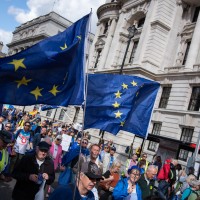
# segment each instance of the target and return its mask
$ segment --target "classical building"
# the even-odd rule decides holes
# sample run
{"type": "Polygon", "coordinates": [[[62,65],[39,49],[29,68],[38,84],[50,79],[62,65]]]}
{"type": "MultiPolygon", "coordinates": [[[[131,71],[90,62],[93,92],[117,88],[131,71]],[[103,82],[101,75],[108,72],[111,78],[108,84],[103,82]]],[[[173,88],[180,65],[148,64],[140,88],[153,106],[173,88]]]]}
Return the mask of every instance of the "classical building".
{"type": "Polygon", "coordinates": [[[7,56],[6,55],[6,54],[2,52],[3,47],[3,43],[4,42],[0,41],[0,58],[7,56]]]}
{"type": "MultiPolygon", "coordinates": [[[[58,34],[58,33],[63,31],[72,24],[72,22],[58,14],[54,12],[49,12],[51,13],[39,17],[25,23],[16,28],[13,33],[13,37],[11,43],[7,44],[8,48],[8,55],[12,55],[21,51],[31,46],[48,37],[58,34]]],[[[67,123],[69,124],[73,122],[76,123],[77,121],[81,122],[82,120],[81,116],[81,112],[77,112],[81,109],[78,107],[73,107],[71,106],[67,108],[60,108],[52,110],[46,111],[41,111],[41,114],[42,118],[52,120],[52,119],[60,122],[67,123]]],[[[32,111],[34,107],[35,106],[27,106],[25,107],[21,107],[21,109],[27,111],[32,111]]],[[[94,36],[91,32],[88,38],[88,44],[92,44],[94,36]]],[[[36,105],[39,110],[40,106],[41,105],[36,105]]],[[[86,54],[86,59],[88,58],[88,54],[86,54]]],[[[1,42],[0,44],[0,51],[1,49],[1,42]]]]}
{"type": "MultiPolygon", "coordinates": [[[[119,73],[124,57],[125,59],[123,71],[124,74],[135,75],[160,82],[161,86],[158,93],[152,118],[149,130],[149,135],[147,139],[144,143],[144,151],[153,156],[155,154],[162,155],[163,160],[168,157],[173,157],[178,159],[181,164],[185,165],[189,157],[193,154],[200,129],[200,40],[200,0],[195,0],[107,0],[103,5],[98,8],[97,13],[98,18],[97,29],[91,49],[91,53],[89,57],[89,73],[119,73]],[[131,39],[128,30],[129,30],[134,27],[138,28],[131,39]],[[130,38],[130,43],[128,50],[127,46],[130,38]],[[127,54],[125,55],[127,49],[127,54]]],[[[134,136],[133,134],[121,131],[117,138],[106,132],[104,136],[105,139],[113,139],[115,144],[117,145],[118,153],[123,153],[126,146],[130,145],[133,140],[134,149],[142,144],[142,139],[134,136]]],[[[95,142],[98,138],[97,130],[90,130],[95,142]]]]}

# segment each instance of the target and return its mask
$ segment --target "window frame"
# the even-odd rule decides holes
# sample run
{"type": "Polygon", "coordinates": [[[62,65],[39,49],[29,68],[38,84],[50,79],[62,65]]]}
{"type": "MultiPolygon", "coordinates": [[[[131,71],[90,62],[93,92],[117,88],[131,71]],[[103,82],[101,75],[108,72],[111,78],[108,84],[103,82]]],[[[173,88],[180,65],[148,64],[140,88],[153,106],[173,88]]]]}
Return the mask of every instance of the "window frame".
{"type": "Polygon", "coordinates": [[[162,127],[162,123],[153,123],[152,134],[155,135],[160,135],[161,127],[162,127]]]}
{"type": "Polygon", "coordinates": [[[65,114],[65,110],[63,109],[61,109],[58,119],[59,120],[63,121],[62,120],[64,119],[65,114]]]}
{"type": "Polygon", "coordinates": [[[46,116],[47,117],[51,117],[52,113],[52,109],[48,110],[47,109],[46,116]]]}
{"type": "Polygon", "coordinates": [[[150,151],[151,151],[155,152],[157,148],[158,143],[153,141],[149,141],[147,149],[150,151]]]}
{"type": "Polygon", "coordinates": [[[188,155],[190,151],[184,149],[180,149],[178,157],[178,159],[183,161],[187,162],[188,155]]]}
{"type": "Polygon", "coordinates": [[[163,86],[162,91],[161,98],[160,99],[159,108],[167,108],[168,103],[172,87],[170,86],[163,86]],[[169,89],[169,91],[166,90],[169,89]]]}
{"type": "Polygon", "coordinates": [[[192,89],[192,91],[189,104],[188,106],[188,110],[193,111],[199,111],[200,107],[200,90],[200,86],[194,86],[192,89]],[[195,91],[195,89],[199,90],[199,91],[196,92],[197,94],[196,96],[195,91]],[[199,95],[199,99],[198,97],[199,95]]]}
{"type": "Polygon", "coordinates": [[[194,128],[183,127],[182,129],[181,138],[180,136],[180,141],[184,142],[191,143],[193,136],[194,132],[194,128]],[[190,139],[185,139],[185,138],[189,138],[190,139]]]}

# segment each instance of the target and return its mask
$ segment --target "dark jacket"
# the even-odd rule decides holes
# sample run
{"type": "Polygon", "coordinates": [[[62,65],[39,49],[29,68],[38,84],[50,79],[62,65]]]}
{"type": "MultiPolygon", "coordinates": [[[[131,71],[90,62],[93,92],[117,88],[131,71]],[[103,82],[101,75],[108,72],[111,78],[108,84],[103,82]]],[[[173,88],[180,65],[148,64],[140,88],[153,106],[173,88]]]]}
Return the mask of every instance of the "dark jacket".
{"type": "MultiPolygon", "coordinates": [[[[75,185],[74,184],[70,184],[67,186],[60,186],[50,195],[49,200],[71,200],[76,199],[74,200],[79,200],[83,199],[80,194],[76,186],[75,198],[73,198],[75,185]]],[[[95,200],[94,194],[90,191],[89,191],[87,195],[84,199],[85,200],[95,200]]]]}
{"type": "Polygon", "coordinates": [[[150,180],[149,183],[149,185],[145,178],[144,174],[142,174],[138,182],[139,185],[141,189],[142,193],[142,199],[144,199],[148,196],[153,195],[153,190],[155,182],[154,180],[150,180]]]}
{"type": "Polygon", "coordinates": [[[46,173],[49,175],[49,179],[45,183],[49,185],[52,184],[55,178],[54,167],[53,161],[48,157],[45,160],[42,164],[39,170],[39,166],[37,163],[35,154],[31,154],[29,155],[25,155],[21,160],[18,166],[14,169],[13,174],[13,179],[14,177],[17,181],[14,188],[12,195],[13,199],[16,200],[34,200],[35,195],[39,190],[40,185],[34,182],[29,180],[30,173],[31,174],[41,174],[46,173]]]}

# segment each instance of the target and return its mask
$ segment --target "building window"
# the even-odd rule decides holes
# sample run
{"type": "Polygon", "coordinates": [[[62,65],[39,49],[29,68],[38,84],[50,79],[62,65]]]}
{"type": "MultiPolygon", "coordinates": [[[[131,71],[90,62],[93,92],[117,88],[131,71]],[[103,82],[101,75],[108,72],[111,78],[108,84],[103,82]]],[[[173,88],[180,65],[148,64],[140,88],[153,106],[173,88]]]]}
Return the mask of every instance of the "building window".
{"type": "Polygon", "coordinates": [[[108,25],[109,27],[108,22],[109,21],[105,22],[105,25],[103,34],[106,34],[108,30],[108,25]]]}
{"type": "Polygon", "coordinates": [[[64,108],[63,110],[62,108],[59,116],[59,120],[63,120],[64,118],[65,112],[64,108]]]}
{"type": "Polygon", "coordinates": [[[178,159],[183,161],[187,161],[188,156],[189,152],[189,151],[182,149],[181,148],[179,154],[178,159]]]}
{"type": "Polygon", "coordinates": [[[171,88],[172,87],[163,87],[163,89],[160,102],[159,107],[160,108],[166,108],[167,106],[168,101],[170,96],[171,88]]]}
{"type": "Polygon", "coordinates": [[[200,7],[196,7],[195,10],[194,15],[192,20],[193,24],[195,22],[197,22],[198,16],[200,11],[200,7]]]}
{"type": "Polygon", "coordinates": [[[156,135],[160,135],[161,127],[162,124],[160,123],[154,123],[153,125],[152,134],[156,135]]]}
{"type": "Polygon", "coordinates": [[[142,28],[144,26],[145,18],[144,16],[143,18],[142,18],[138,21],[138,25],[137,28],[142,28]]]}
{"type": "Polygon", "coordinates": [[[159,143],[153,141],[149,141],[148,148],[148,150],[153,151],[155,152],[157,148],[157,144],[159,143]]]}
{"type": "Polygon", "coordinates": [[[47,110],[46,115],[47,117],[51,117],[52,112],[52,108],[51,110],[47,110]]]}
{"type": "Polygon", "coordinates": [[[200,87],[193,87],[192,93],[189,105],[188,110],[195,111],[199,111],[200,105],[200,87]]]}
{"type": "Polygon", "coordinates": [[[101,52],[103,50],[98,50],[97,53],[97,55],[95,63],[94,68],[97,68],[98,63],[100,58],[101,52]]]}
{"type": "Polygon", "coordinates": [[[191,43],[191,41],[189,41],[188,40],[187,45],[184,57],[182,64],[182,65],[186,65],[185,64],[187,60],[188,55],[191,43]]]}
{"type": "Polygon", "coordinates": [[[194,129],[188,128],[182,128],[182,130],[181,141],[190,143],[192,140],[194,129]]]}
{"type": "Polygon", "coordinates": [[[132,63],[135,56],[136,50],[138,46],[139,41],[134,41],[133,47],[131,53],[129,61],[129,63],[132,63]]]}

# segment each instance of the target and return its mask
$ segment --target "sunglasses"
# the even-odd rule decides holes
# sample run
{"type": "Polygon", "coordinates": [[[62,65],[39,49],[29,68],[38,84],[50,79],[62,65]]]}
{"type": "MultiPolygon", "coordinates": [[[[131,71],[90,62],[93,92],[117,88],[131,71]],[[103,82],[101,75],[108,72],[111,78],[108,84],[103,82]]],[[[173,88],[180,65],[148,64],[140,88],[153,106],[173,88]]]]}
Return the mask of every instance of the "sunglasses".
{"type": "Polygon", "coordinates": [[[88,143],[83,141],[82,144],[88,144],[88,143]]]}
{"type": "Polygon", "coordinates": [[[61,141],[61,139],[57,139],[57,141],[61,141]]]}
{"type": "Polygon", "coordinates": [[[23,125],[29,127],[31,126],[29,125],[23,125]]]}
{"type": "Polygon", "coordinates": [[[7,128],[11,128],[11,126],[6,126],[7,128]]]}

